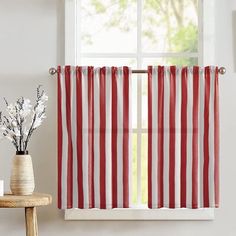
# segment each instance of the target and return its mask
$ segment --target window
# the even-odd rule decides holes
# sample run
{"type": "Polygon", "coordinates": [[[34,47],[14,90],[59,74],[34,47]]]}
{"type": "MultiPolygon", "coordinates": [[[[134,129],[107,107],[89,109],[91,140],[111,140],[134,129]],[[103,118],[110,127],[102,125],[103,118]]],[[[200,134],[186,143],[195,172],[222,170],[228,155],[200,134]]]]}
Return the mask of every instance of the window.
{"type": "MultiPolygon", "coordinates": [[[[65,18],[66,22],[65,37],[65,63],[72,64],[102,66],[117,65],[115,66],[127,65],[139,69],[146,69],[148,65],[168,64],[185,65],[203,64],[203,50],[205,45],[203,43],[203,0],[163,0],[158,1],[148,0],[66,0],[65,9],[65,18]]],[[[132,201],[134,208],[141,208],[145,206],[147,202],[147,75],[137,75],[133,74],[133,185],[133,197],[132,201]]],[[[206,1],[208,5],[210,1],[206,1]]]]}

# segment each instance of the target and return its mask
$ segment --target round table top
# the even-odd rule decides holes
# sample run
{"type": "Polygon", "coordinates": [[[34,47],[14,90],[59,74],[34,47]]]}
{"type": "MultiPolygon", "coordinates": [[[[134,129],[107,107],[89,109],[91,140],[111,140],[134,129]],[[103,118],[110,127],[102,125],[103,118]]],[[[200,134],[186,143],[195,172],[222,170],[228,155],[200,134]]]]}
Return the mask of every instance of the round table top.
{"type": "Polygon", "coordinates": [[[32,195],[22,196],[18,196],[10,194],[5,194],[4,196],[0,197],[0,208],[20,208],[31,207],[44,206],[48,205],[52,203],[52,196],[47,194],[39,193],[33,193],[32,195]]]}

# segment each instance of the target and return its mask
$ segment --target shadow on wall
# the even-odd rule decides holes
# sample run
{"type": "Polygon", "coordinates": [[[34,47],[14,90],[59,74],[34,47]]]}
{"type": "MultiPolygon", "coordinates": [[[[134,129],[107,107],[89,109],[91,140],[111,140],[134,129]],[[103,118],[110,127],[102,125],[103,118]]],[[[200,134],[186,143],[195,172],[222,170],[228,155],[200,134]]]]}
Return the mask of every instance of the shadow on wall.
{"type": "Polygon", "coordinates": [[[235,10],[233,11],[232,12],[232,26],[233,42],[233,71],[236,72],[236,10],[235,10]]]}

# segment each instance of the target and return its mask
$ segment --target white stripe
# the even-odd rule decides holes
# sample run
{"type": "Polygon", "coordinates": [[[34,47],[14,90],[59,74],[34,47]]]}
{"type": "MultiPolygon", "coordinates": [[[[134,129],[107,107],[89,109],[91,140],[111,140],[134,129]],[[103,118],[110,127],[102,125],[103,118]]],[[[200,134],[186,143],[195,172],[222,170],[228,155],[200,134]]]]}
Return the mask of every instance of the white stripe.
{"type": "Polygon", "coordinates": [[[165,67],[164,80],[164,159],[163,157],[164,165],[163,175],[164,187],[164,207],[169,207],[169,131],[170,133],[169,126],[169,122],[170,102],[170,84],[169,67],[165,67]]]}
{"type": "Polygon", "coordinates": [[[129,70],[129,148],[129,152],[128,156],[129,160],[129,204],[131,207],[132,199],[132,172],[133,174],[132,169],[132,72],[130,67],[129,70]]]}
{"type": "Polygon", "coordinates": [[[158,156],[157,158],[158,152],[157,153],[158,144],[157,137],[158,139],[158,118],[157,114],[158,108],[157,110],[158,104],[158,95],[157,97],[158,89],[158,84],[157,71],[157,67],[153,67],[152,72],[152,132],[153,130],[152,135],[152,208],[157,208],[157,197],[158,195],[157,190],[158,186],[157,183],[158,169],[157,162],[158,156]]]}
{"type": "Polygon", "coordinates": [[[193,105],[193,74],[191,73],[191,69],[193,68],[188,68],[187,85],[187,131],[187,173],[186,178],[187,184],[186,195],[186,203],[187,207],[191,208],[192,206],[192,143],[193,127],[192,123],[193,105]]]}
{"type": "Polygon", "coordinates": [[[65,83],[65,73],[64,68],[62,68],[61,77],[60,76],[61,88],[61,96],[62,102],[61,100],[62,107],[61,105],[62,115],[62,159],[62,170],[61,178],[62,187],[61,185],[62,197],[61,195],[62,201],[62,209],[66,209],[67,207],[67,172],[68,152],[68,134],[66,122],[66,102],[65,83]]]}
{"type": "Polygon", "coordinates": [[[111,67],[106,67],[106,76],[105,80],[106,92],[106,118],[106,127],[105,140],[106,148],[105,146],[106,164],[106,208],[111,208],[112,206],[112,193],[111,180],[112,176],[111,175],[111,157],[112,159],[111,150],[111,103],[111,99],[112,101],[111,94],[111,82],[112,76],[111,71],[111,67]]]}
{"type": "Polygon", "coordinates": [[[180,176],[181,158],[181,141],[180,143],[181,137],[181,107],[182,91],[182,87],[181,73],[181,69],[177,69],[176,74],[176,116],[175,125],[176,129],[175,144],[175,207],[178,208],[180,207],[180,176]]]}
{"type": "Polygon", "coordinates": [[[117,85],[117,127],[118,131],[117,136],[117,207],[122,209],[123,205],[123,68],[118,68],[117,85]]]}
{"type": "Polygon", "coordinates": [[[100,84],[99,80],[100,76],[100,69],[95,67],[94,72],[94,121],[94,194],[95,208],[100,208],[100,84]]]}
{"type": "Polygon", "coordinates": [[[89,201],[88,174],[88,127],[88,67],[83,67],[82,70],[82,105],[82,122],[83,132],[82,139],[83,161],[82,165],[83,171],[83,180],[84,200],[84,208],[89,208],[89,201]]]}
{"type": "Polygon", "coordinates": [[[214,150],[214,87],[215,75],[215,71],[214,67],[211,67],[210,70],[211,70],[210,75],[210,92],[209,111],[209,135],[208,139],[209,145],[209,174],[208,178],[209,184],[209,203],[210,207],[215,207],[214,190],[214,159],[215,155],[214,150]]]}
{"type": "Polygon", "coordinates": [[[205,75],[204,70],[201,70],[199,76],[200,74],[199,83],[199,131],[198,135],[199,141],[198,139],[199,149],[199,184],[198,188],[199,194],[199,206],[200,208],[203,207],[203,170],[204,154],[203,150],[204,150],[203,140],[204,130],[204,107],[205,89],[205,75]]]}
{"type": "Polygon", "coordinates": [[[78,206],[78,187],[77,182],[78,184],[77,175],[77,135],[76,130],[77,132],[76,126],[77,122],[76,113],[77,115],[76,102],[76,71],[74,67],[71,67],[71,118],[72,136],[73,155],[73,208],[79,207],[78,206]]]}

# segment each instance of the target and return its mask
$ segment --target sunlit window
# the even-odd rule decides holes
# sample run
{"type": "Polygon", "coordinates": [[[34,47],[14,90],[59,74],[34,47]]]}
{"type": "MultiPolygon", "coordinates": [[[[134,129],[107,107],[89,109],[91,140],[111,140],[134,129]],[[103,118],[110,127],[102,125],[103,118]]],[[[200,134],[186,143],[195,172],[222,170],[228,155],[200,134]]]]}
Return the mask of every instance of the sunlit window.
{"type": "MultiPolygon", "coordinates": [[[[201,26],[199,22],[199,9],[201,9],[197,0],[77,0],[77,30],[77,64],[85,65],[104,66],[118,66],[127,65],[137,69],[146,69],[147,65],[167,65],[171,64],[182,65],[192,65],[200,63],[202,54],[200,44],[201,46],[200,38],[201,26]]],[[[147,74],[137,75],[133,74],[133,166],[133,205],[141,205],[147,203],[147,74]]]]}

